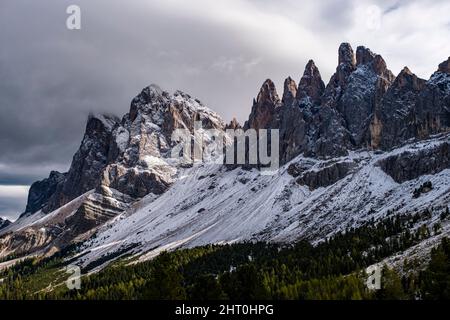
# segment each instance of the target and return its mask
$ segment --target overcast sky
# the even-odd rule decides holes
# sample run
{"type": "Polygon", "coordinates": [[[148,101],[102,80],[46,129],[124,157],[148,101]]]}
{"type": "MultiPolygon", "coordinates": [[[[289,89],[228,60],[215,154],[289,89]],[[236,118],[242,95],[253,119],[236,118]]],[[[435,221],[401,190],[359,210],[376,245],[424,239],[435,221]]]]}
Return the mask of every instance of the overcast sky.
{"type": "Polygon", "coordinates": [[[353,46],[364,45],[383,55],[392,71],[397,73],[406,65],[419,76],[427,79],[450,54],[450,2],[433,0],[397,1],[335,0],[316,1],[278,0],[72,0],[0,0],[0,216],[14,219],[25,207],[27,188],[33,181],[46,177],[52,169],[66,171],[81,140],[89,111],[114,113],[120,116],[127,112],[131,99],[145,86],[154,83],[169,91],[180,89],[198,98],[229,121],[235,115],[242,123],[249,113],[252,101],[266,77],[273,79],[280,91],[284,78],[290,76],[298,81],[308,60],[313,57],[327,83],[337,64],[337,48],[341,42],[350,42],[353,46]],[[81,7],[81,30],[71,31],[66,28],[66,9],[71,3],[81,7]]]}

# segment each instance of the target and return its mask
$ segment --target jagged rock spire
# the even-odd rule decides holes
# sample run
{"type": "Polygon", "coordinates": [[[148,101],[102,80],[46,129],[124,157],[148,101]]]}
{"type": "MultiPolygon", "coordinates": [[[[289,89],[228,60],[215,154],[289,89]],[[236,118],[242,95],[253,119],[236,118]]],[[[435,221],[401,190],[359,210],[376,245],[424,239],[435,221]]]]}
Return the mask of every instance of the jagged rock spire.
{"type": "Polygon", "coordinates": [[[355,55],[351,46],[349,43],[342,43],[338,50],[338,60],[339,64],[336,70],[336,73],[331,82],[333,86],[345,87],[347,84],[348,78],[352,72],[356,69],[356,62],[355,55]]]}
{"type": "Polygon", "coordinates": [[[357,47],[356,56],[356,65],[359,66],[359,65],[371,63],[374,59],[376,55],[368,48],[367,48],[363,46],[359,46],[357,47]]]}
{"type": "Polygon", "coordinates": [[[263,103],[267,102],[272,103],[279,103],[280,101],[275,85],[271,79],[267,79],[263,84],[258,95],[256,99],[256,103],[263,103]]]}
{"type": "Polygon", "coordinates": [[[276,110],[281,104],[275,85],[271,79],[267,79],[263,84],[256,99],[254,101],[250,115],[248,120],[245,125],[246,129],[250,128],[258,130],[261,129],[268,128],[271,124],[275,116],[276,110]]]}
{"type": "Polygon", "coordinates": [[[355,55],[353,50],[350,44],[348,43],[342,43],[340,46],[338,51],[339,55],[338,60],[339,64],[343,64],[341,63],[348,64],[355,66],[356,64],[355,55]]]}
{"type": "Polygon", "coordinates": [[[297,92],[297,86],[294,80],[290,77],[289,77],[285,80],[284,85],[284,89],[282,101],[284,105],[291,105],[293,102],[296,96],[297,92]]]}
{"type": "Polygon", "coordinates": [[[309,96],[314,103],[320,103],[320,99],[325,89],[325,85],[322,80],[320,72],[313,60],[309,60],[305,68],[304,73],[300,81],[298,89],[296,98],[299,100],[303,99],[309,96]]]}
{"type": "Polygon", "coordinates": [[[242,128],[242,127],[235,117],[233,117],[233,118],[230,122],[230,123],[226,125],[225,129],[232,129],[234,130],[242,128]]]}
{"type": "Polygon", "coordinates": [[[380,76],[386,79],[389,83],[393,81],[395,77],[389,69],[388,71],[387,65],[385,61],[382,57],[383,56],[373,53],[370,49],[363,46],[358,46],[356,53],[356,66],[358,67],[364,65],[370,65],[375,73],[380,76]]]}

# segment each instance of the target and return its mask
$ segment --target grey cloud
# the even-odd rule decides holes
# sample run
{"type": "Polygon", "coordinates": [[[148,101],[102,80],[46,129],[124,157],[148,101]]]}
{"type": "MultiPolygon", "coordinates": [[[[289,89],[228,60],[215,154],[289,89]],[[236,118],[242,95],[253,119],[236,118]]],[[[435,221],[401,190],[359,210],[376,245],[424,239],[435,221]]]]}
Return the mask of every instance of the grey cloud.
{"type": "MultiPolygon", "coordinates": [[[[29,184],[36,179],[45,178],[51,169],[66,170],[80,142],[89,112],[108,112],[121,115],[127,112],[132,98],[147,84],[156,83],[166,90],[183,90],[198,98],[222,115],[227,121],[236,116],[242,123],[250,111],[251,103],[265,78],[272,78],[280,91],[285,77],[290,76],[298,80],[308,59],[314,58],[327,82],[337,63],[337,46],[343,41],[366,45],[384,55],[397,73],[407,55],[403,48],[411,45],[405,39],[397,49],[398,39],[383,36],[392,30],[382,30],[382,35],[359,31],[354,19],[355,7],[365,1],[348,0],[302,1],[249,0],[205,1],[136,0],[127,2],[116,0],[79,0],[75,2],[82,8],[82,31],[68,31],[65,27],[66,7],[74,1],[62,0],[1,0],[0,8],[0,184],[29,184]]],[[[396,10],[392,11],[392,1],[383,0],[378,3],[393,19],[384,25],[396,28],[395,20],[403,21],[402,10],[415,4],[425,3],[429,4],[428,0],[398,1],[396,10]]],[[[438,57],[417,63],[424,69],[432,71],[438,63],[438,57]]],[[[417,56],[425,53],[422,42],[412,48],[417,56]]],[[[446,26],[440,41],[448,38],[449,30],[446,26]]],[[[434,2],[436,6],[444,6],[446,1],[434,2]]],[[[442,60],[450,54],[442,51],[442,60]]],[[[2,197],[0,204],[5,207],[6,200],[2,197]]]]}
{"type": "Polygon", "coordinates": [[[9,220],[15,220],[18,216],[19,215],[24,212],[26,200],[26,197],[19,198],[15,198],[3,197],[0,196],[0,216],[9,220]]]}
{"type": "Polygon", "coordinates": [[[24,211],[28,188],[23,186],[9,186],[11,187],[0,186],[0,217],[6,218],[10,220],[14,220],[18,215],[24,211]]]}

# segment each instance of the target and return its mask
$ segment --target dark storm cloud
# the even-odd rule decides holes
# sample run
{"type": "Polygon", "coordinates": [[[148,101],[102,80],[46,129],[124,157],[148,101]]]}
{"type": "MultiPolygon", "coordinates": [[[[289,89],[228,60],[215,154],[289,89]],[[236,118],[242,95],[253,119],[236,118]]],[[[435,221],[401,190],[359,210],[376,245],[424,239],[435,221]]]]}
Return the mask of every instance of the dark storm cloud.
{"type": "MultiPolygon", "coordinates": [[[[257,86],[268,74],[261,75],[257,81],[245,81],[246,76],[252,67],[261,62],[261,58],[238,39],[219,26],[212,30],[205,28],[205,23],[179,13],[171,15],[168,11],[163,15],[154,14],[151,5],[144,13],[145,3],[140,1],[126,5],[121,1],[77,1],[82,10],[82,31],[69,31],[65,28],[66,8],[73,1],[2,1],[0,16],[0,34],[2,43],[0,57],[0,104],[1,108],[0,129],[0,165],[14,164],[42,166],[41,177],[47,176],[48,164],[68,167],[69,162],[81,139],[87,115],[90,111],[115,113],[121,115],[127,111],[130,99],[146,85],[155,82],[168,90],[184,89],[204,100],[217,109],[228,118],[235,114],[242,118],[247,114],[252,96],[248,95],[243,99],[239,87],[252,87],[252,95],[257,92],[257,86]],[[236,82],[234,73],[245,75],[236,82]]],[[[0,171],[0,179],[13,183],[12,174],[0,171]]],[[[25,172],[18,176],[17,183],[23,182],[27,170],[24,166],[25,172]]],[[[37,178],[33,172],[28,180],[37,178]]]]}
{"type": "MultiPolygon", "coordinates": [[[[0,185],[29,185],[32,181],[46,177],[52,169],[67,170],[71,159],[81,140],[89,112],[109,112],[120,116],[128,111],[130,100],[145,86],[155,82],[168,91],[181,89],[200,99],[229,121],[235,115],[242,123],[249,113],[252,100],[265,78],[273,78],[280,92],[284,78],[290,75],[298,81],[308,59],[314,58],[325,80],[329,79],[337,63],[337,47],[341,41],[350,41],[354,45],[367,45],[384,56],[395,74],[407,63],[417,72],[430,74],[438,63],[450,54],[450,47],[441,39],[448,39],[448,1],[398,1],[396,10],[392,10],[392,1],[376,1],[384,14],[380,30],[366,30],[365,8],[376,3],[371,1],[341,0],[308,1],[242,0],[131,0],[69,0],[0,0],[0,185]],[[82,14],[82,30],[70,31],[65,28],[66,8],[72,4],[80,5],[82,14]],[[407,32],[410,36],[406,40],[400,37],[407,32]]],[[[0,204],[4,207],[8,206],[0,191],[0,204]]]]}

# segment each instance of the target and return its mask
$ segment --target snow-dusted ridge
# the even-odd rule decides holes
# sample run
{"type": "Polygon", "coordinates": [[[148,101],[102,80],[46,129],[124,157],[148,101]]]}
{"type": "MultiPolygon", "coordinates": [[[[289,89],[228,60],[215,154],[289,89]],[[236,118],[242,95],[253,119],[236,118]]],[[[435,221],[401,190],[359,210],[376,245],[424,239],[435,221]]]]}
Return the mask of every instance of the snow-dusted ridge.
{"type": "MultiPolygon", "coordinates": [[[[154,85],[144,88],[131,102],[129,112],[120,119],[109,115],[91,115],[86,126],[85,135],[67,173],[51,172],[48,178],[31,185],[26,210],[16,222],[0,230],[0,259],[12,253],[18,256],[33,254],[50,255],[75,243],[82,243],[82,252],[77,256],[78,264],[98,269],[124,254],[130,254],[139,261],[150,259],[162,251],[207,244],[258,240],[290,243],[302,238],[316,243],[340,231],[366,223],[372,219],[383,219],[390,210],[400,214],[432,208],[433,216],[423,223],[433,226],[440,212],[448,207],[450,195],[450,60],[444,62],[428,81],[419,78],[406,68],[398,76],[394,76],[381,56],[364,47],[357,47],[356,56],[350,44],[344,42],[339,48],[339,66],[326,86],[312,59],[307,65],[298,87],[290,77],[285,81],[283,95],[278,95],[275,85],[269,78],[265,81],[253,103],[248,120],[242,126],[235,121],[227,125],[217,114],[189,95],[180,91],[171,94],[154,85]],[[231,128],[280,130],[280,163],[284,164],[275,175],[261,175],[258,170],[243,167],[195,163],[192,168],[173,160],[171,154],[179,141],[172,136],[176,129],[187,130],[192,139],[199,121],[203,129],[221,130],[231,128]],[[426,182],[434,187],[425,191],[412,194],[426,182]]],[[[425,252],[438,241],[431,240],[417,246],[419,252],[425,252]]],[[[449,227],[445,220],[441,235],[448,235],[449,227]]],[[[213,142],[207,135],[206,144],[213,142]]]]}
{"type": "MultiPolygon", "coordinates": [[[[362,224],[372,218],[379,219],[384,217],[388,211],[394,209],[399,213],[417,211],[430,207],[443,208],[450,203],[450,169],[398,184],[377,165],[378,161],[394,155],[435,147],[450,141],[450,136],[440,136],[426,141],[415,143],[384,153],[364,151],[353,152],[332,162],[357,162],[357,168],[334,184],[314,190],[296,183],[296,179],[287,172],[291,164],[304,162],[313,163],[312,170],[328,165],[329,161],[306,158],[299,156],[281,168],[277,174],[272,176],[261,176],[257,169],[249,170],[238,168],[231,170],[223,166],[211,165],[200,165],[180,171],[175,182],[169,190],[160,196],[149,195],[134,206],[133,210],[124,213],[102,226],[96,236],[87,242],[83,248],[85,253],[79,262],[85,266],[96,260],[134,245],[131,251],[142,260],[152,258],[160,252],[185,247],[191,247],[213,243],[226,243],[250,240],[260,240],[280,242],[290,242],[303,238],[316,242],[324,239],[339,231],[362,224]],[[417,199],[412,198],[413,190],[426,181],[432,181],[433,190],[417,199]]],[[[450,230],[445,224],[443,234],[447,234],[450,230]]]]}

